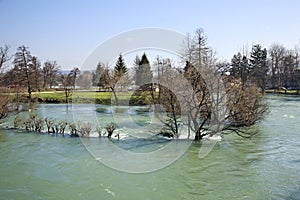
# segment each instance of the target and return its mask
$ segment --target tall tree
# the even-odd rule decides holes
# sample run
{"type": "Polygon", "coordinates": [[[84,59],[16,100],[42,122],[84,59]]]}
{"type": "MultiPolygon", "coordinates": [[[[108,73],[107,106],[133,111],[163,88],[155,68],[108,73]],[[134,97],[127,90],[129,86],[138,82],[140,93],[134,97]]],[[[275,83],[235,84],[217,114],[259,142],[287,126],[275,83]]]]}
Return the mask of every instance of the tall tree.
{"type": "Polygon", "coordinates": [[[215,60],[214,56],[214,52],[208,45],[207,41],[207,37],[204,30],[202,28],[198,28],[194,33],[194,35],[192,35],[188,34],[184,42],[183,54],[182,56],[184,60],[189,62],[199,70],[200,70],[206,66],[211,65],[215,60]]]}
{"type": "Polygon", "coordinates": [[[269,52],[270,60],[270,64],[271,80],[271,84],[272,88],[277,88],[280,86],[282,86],[282,79],[281,74],[283,71],[283,61],[286,49],[285,48],[285,47],[279,44],[278,44],[275,43],[271,45],[268,52],[269,52]]]}
{"type": "Polygon", "coordinates": [[[242,56],[240,52],[236,53],[238,54],[235,54],[231,60],[231,62],[230,75],[235,78],[240,78],[240,72],[242,60],[242,56]]]}
{"type": "Polygon", "coordinates": [[[283,59],[283,72],[282,76],[283,86],[286,88],[293,87],[294,85],[294,81],[295,77],[294,76],[294,72],[296,68],[294,67],[296,66],[295,63],[294,52],[292,51],[286,51],[286,54],[283,59]]]}
{"type": "Polygon", "coordinates": [[[9,93],[6,93],[5,95],[4,91],[1,90],[0,95],[0,123],[1,125],[1,120],[7,117],[8,116],[9,108],[8,109],[10,102],[11,104],[11,101],[9,93]]]}
{"type": "Polygon", "coordinates": [[[31,68],[31,75],[32,87],[38,90],[39,91],[40,91],[42,79],[41,78],[41,64],[38,58],[36,57],[32,57],[32,60],[30,68],[31,68]]]}
{"type": "Polygon", "coordinates": [[[114,96],[115,100],[115,104],[118,105],[119,105],[119,101],[118,97],[116,93],[117,92],[116,89],[117,84],[118,80],[115,78],[117,78],[114,73],[115,72],[111,70],[107,67],[104,72],[102,77],[103,81],[104,82],[106,86],[105,87],[110,89],[112,92],[114,96]]]}
{"type": "Polygon", "coordinates": [[[50,90],[55,83],[55,79],[56,80],[59,74],[60,66],[59,67],[56,61],[46,61],[44,64],[42,71],[43,77],[43,88],[50,88],[50,90]]]}
{"type": "Polygon", "coordinates": [[[121,86],[121,91],[124,87],[124,86],[128,84],[129,80],[128,74],[128,70],[124,61],[122,54],[120,54],[114,68],[114,79],[115,83],[121,86]]]}
{"type": "Polygon", "coordinates": [[[0,47],[0,71],[1,69],[5,63],[11,59],[11,56],[9,54],[9,47],[6,45],[2,47],[0,47]]]}
{"type": "Polygon", "coordinates": [[[100,90],[100,89],[105,87],[105,82],[103,78],[104,73],[105,69],[105,67],[103,63],[99,62],[97,65],[96,69],[93,73],[93,78],[92,83],[93,81],[93,86],[98,86],[99,88],[99,92],[100,90]]]}
{"type": "Polygon", "coordinates": [[[261,88],[262,92],[264,92],[266,87],[266,83],[268,70],[267,61],[267,52],[266,48],[263,49],[259,44],[252,46],[252,50],[250,60],[250,73],[252,77],[252,81],[256,84],[261,88]]]}
{"type": "Polygon", "coordinates": [[[60,77],[60,81],[63,87],[65,95],[65,101],[68,105],[70,97],[72,94],[73,88],[74,90],[74,85],[73,74],[69,73],[70,74],[61,74],[60,77]]]}
{"type": "Polygon", "coordinates": [[[114,69],[115,76],[120,77],[124,75],[126,73],[127,73],[128,70],[125,64],[122,54],[120,54],[116,63],[114,69]]]}
{"type": "Polygon", "coordinates": [[[93,75],[91,71],[83,71],[79,76],[76,82],[78,86],[79,86],[83,89],[89,89],[92,85],[92,81],[93,75]]]}
{"type": "Polygon", "coordinates": [[[14,62],[13,60],[14,65],[14,69],[19,73],[17,77],[16,75],[17,79],[21,82],[24,82],[27,88],[28,95],[30,102],[32,98],[32,92],[31,73],[31,68],[30,68],[32,61],[32,57],[30,51],[27,49],[29,48],[24,46],[24,45],[19,47],[18,48],[16,54],[15,52],[14,62]]]}
{"type": "Polygon", "coordinates": [[[72,69],[68,75],[69,75],[69,78],[74,88],[75,88],[76,84],[76,80],[79,75],[80,75],[80,71],[79,68],[76,67],[72,69]]]}
{"type": "Polygon", "coordinates": [[[152,82],[153,74],[151,70],[150,63],[145,53],[144,53],[141,58],[141,62],[140,60],[138,67],[136,68],[135,77],[136,82],[135,80],[136,85],[142,86],[146,84],[147,85],[152,82]]]}
{"type": "Polygon", "coordinates": [[[231,60],[231,67],[229,71],[231,76],[235,78],[235,79],[239,79],[243,84],[244,85],[245,85],[248,79],[249,73],[249,64],[248,59],[246,56],[242,56],[240,52],[236,53],[231,60]]]}

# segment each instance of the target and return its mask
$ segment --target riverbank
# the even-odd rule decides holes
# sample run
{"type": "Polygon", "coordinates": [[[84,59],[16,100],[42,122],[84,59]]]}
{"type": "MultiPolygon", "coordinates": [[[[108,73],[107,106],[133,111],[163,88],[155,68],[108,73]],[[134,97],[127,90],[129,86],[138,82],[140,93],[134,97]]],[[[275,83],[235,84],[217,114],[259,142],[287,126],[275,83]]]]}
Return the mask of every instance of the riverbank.
{"type": "MultiPolygon", "coordinates": [[[[225,198],[234,200],[245,199],[299,199],[300,195],[299,184],[300,177],[299,158],[300,147],[299,142],[300,97],[273,95],[268,95],[267,99],[270,104],[270,114],[259,126],[259,134],[250,139],[241,138],[234,135],[228,135],[215,145],[211,152],[204,159],[199,159],[199,150],[202,146],[203,142],[193,142],[186,152],[171,165],[151,173],[131,174],[107,167],[102,161],[103,155],[111,155],[115,151],[110,147],[105,148],[106,138],[94,138],[86,141],[95,141],[102,154],[94,157],[89,154],[80,138],[70,138],[52,135],[27,134],[14,129],[5,130],[0,128],[0,189],[0,196],[4,199],[44,199],[48,197],[54,199],[96,199],[100,197],[104,199],[143,199],[147,197],[154,199],[203,199],[212,200],[225,198]]],[[[38,111],[41,116],[72,121],[74,115],[91,121],[96,119],[91,114],[95,107],[91,105],[66,106],[65,104],[40,104],[38,111]]],[[[113,137],[109,145],[118,145],[117,147],[135,155],[139,153],[143,154],[143,159],[136,160],[137,166],[142,165],[151,153],[163,148],[169,144],[167,140],[155,141],[141,139],[129,140],[124,140],[113,137]]],[[[104,125],[111,122],[112,115],[108,113],[101,113],[96,115],[99,123],[104,125]]],[[[112,161],[122,162],[122,166],[128,166],[128,159],[120,155],[112,157],[112,161]]],[[[136,115],[133,122],[147,122],[148,115],[136,115]]],[[[120,124],[129,127],[128,117],[120,117],[120,124]]],[[[162,154],[166,158],[178,149],[162,154]]],[[[144,133],[133,129],[126,132],[131,133],[144,133]]],[[[116,133],[119,131],[125,133],[125,129],[116,129],[116,133]]]]}
{"type": "Polygon", "coordinates": [[[298,90],[283,90],[269,89],[271,90],[267,90],[264,92],[268,94],[272,94],[287,95],[300,95],[300,91],[298,90]]]}
{"type": "MultiPolygon", "coordinates": [[[[75,102],[78,103],[93,103],[98,104],[109,105],[114,104],[115,100],[113,93],[110,91],[83,91],[75,90],[69,97],[69,103],[75,102]]],[[[151,103],[151,99],[149,92],[141,91],[134,91],[136,92],[128,91],[122,92],[117,92],[118,101],[119,105],[137,105],[135,106],[142,105],[147,105],[151,103]]],[[[51,90],[53,91],[32,92],[32,98],[34,102],[43,103],[66,103],[66,97],[64,91],[51,90]]],[[[22,93],[20,94],[12,94],[13,98],[15,102],[28,102],[27,93],[22,93]]]]}

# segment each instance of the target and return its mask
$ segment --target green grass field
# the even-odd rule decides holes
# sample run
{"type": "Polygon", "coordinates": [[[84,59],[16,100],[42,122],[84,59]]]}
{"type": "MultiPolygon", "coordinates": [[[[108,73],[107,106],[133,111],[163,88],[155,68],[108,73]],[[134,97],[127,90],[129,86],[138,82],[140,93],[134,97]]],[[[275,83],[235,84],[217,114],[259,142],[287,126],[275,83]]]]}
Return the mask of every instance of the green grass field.
{"type": "Polygon", "coordinates": [[[283,90],[276,90],[270,89],[272,90],[266,90],[265,92],[267,93],[280,94],[295,95],[299,95],[299,91],[295,90],[285,90],[287,91],[283,90]]]}
{"type": "MultiPolygon", "coordinates": [[[[112,92],[108,91],[103,92],[89,91],[73,91],[70,97],[69,98],[71,102],[82,103],[88,103],[107,104],[111,104],[114,100],[114,96],[112,92]]],[[[120,103],[121,104],[126,104],[126,102],[130,101],[132,105],[141,105],[148,104],[150,101],[150,97],[149,92],[133,93],[135,92],[117,92],[117,96],[120,103]]],[[[65,97],[65,93],[62,91],[49,91],[45,92],[36,92],[32,94],[32,98],[38,99],[39,102],[48,103],[64,103],[66,102],[65,97]]]]}

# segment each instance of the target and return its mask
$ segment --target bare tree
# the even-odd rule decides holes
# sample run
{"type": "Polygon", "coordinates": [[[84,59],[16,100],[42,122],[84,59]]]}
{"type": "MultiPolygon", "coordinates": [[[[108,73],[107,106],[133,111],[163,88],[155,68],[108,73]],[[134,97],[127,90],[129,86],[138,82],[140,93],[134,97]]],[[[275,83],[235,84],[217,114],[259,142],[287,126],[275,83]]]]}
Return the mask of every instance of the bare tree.
{"type": "Polygon", "coordinates": [[[193,36],[189,34],[188,34],[186,38],[183,42],[183,48],[182,57],[184,61],[187,61],[197,67],[200,68],[210,62],[215,61],[214,58],[214,52],[208,45],[207,41],[207,37],[203,29],[201,28],[197,28],[193,36]]]}
{"type": "Polygon", "coordinates": [[[0,47],[0,71],[1,69],[5,63],[9,61],[11,58],[11,56],[9,54],[9,47],[6,45],[2,47],[0,47]]]}
{"type": "Polygon", "coordinates": [[[91,72],[89,71],[86,71],[82,72],[78,78],[77,82],[76,80],[77,85],[84,89],[88,89],[90,88],[92,84],[92,80],[93,76],[91,72]]]}
{"type": "Polygon", "coordinates": [[[1,91],[0,94],[0,122],[1,124],[1,120],[2,120],[7,117],[9,110],[9,104],[11,103],[11,99],[9,93],[8,93],[5,91],[1,91]]]}
{"type": "Polygon", "coordinates": [[[30,73],[31,77],[32,87],[38,90],[39,91],[40,91],[42,79],[41,76],[41,64],[37,57],[32,57],[32,61],[30,67],[30,73]]]}
{"type": "Polygon", "coordinates": [[[69,99],[72,94],[72,92],[74,88],[74,83],[73,79],[72,74],[68,73],[70,74],[62,74],[60,78],[61,83],[62,83],[65,95],[65,100],[67,104],[69,103],[69,99]]]}
{"type": "Polygon", "coordinates": [[[43,76],[43,88],[47,88],[49,87],[51,89],[55,82],[56,78],[58,75],[60,68],[56,62],[57,61],[46,61],[42,70],[43,76]]]}
{"type": "Polygon", "coordinates": [[[30,52],[28,49],[28,47],[25,47],[24,45],[19,47],[18,48],[16,54],[15,52],[15,57],[13,62],[14,64],[14,70],[18,73],[16,74],[17,80],[18,78],[20,82],[24,82],[26,86],[29,100],[31,101],[32,97],[32,88],[31,75],[31,71],[30,67],[32,62],[32,57],[30,52]]]}
{"type": "Polygon", "coordinates": [[[118,80],[116,75],[115,77],[114,71],[112,71],[108,68],[107,67],[104,71],[102,78],[103,81],[106,88],[109,88],[112,92],[114,96],[116,106],[117,105],[119,105],[119,100],[117,94],[116,95],[117,91],[116,88],[118,80]]]}
{"type": "Polygon", "coordinates": [[[249,87],[238,81],[222,78],[218,73],[213,51],[207,47],[201,46],[201,42],[206,40],[199,39],[202,32],[200,31],[195,35],[198,40],[198,47],[196,43],[187,49],[191,52],[190,57],[185,57],[186,53],[182,56],[191,60],[190,63],[187,59],[183,74],[186,79],[182,79],[179,72],[172,71],[171,76],[163,76],[166,80],[160,83],[164,85],[161,97],[158,102],[167,108],[168,116],[167,121],[169,127],[176,133],[177,123],[181,120],[189,129],[195,133],[195,140],[200,140],[207,135],[211,136],[217,133],[221,133],[235,132],[242,136],[247,136],[252,135],[243,132],[242,128],[251,126],[262,119],[266,114],[268,106],[264,102],[263,96],[257,88],[253,86],[249,87]],[[200,52],[204,50],[206,53],[200,52]]]}
{"type": "Polygon", "coordinates": [[[272,88],[277,88],[280,86],[282,86],[282,79],[281,74],[283,71],[283,61],[286,49],[282,45],[274,43],[269,48],[270,63],[271,73],[271,82],[272,88]]]}
{"type": "Polygon", "coordinates": [[[223,130],[229,131],[233,131],[239,135],[243,137],[250,137],[256,132],[251,131],[249,132],[245,131],[245,128],[250,127],[254,125],[263,119],[268,111],[268,105],[265,100],[258,88],[253,85],[245,88],[242,84],[230,82],[227,86],[227,103],[226,103],[228,114],[226,118],[226,125],[223,130]]]}
{"type": "Polygon", "coordinates": [[[68,76],[69,76],[69,80],[73,86],[75,90],[76,84],[76,80],[80,74],[80,72],[79,68],[75,67],[76,68],[73,68],[70,72],[68,76]]]}

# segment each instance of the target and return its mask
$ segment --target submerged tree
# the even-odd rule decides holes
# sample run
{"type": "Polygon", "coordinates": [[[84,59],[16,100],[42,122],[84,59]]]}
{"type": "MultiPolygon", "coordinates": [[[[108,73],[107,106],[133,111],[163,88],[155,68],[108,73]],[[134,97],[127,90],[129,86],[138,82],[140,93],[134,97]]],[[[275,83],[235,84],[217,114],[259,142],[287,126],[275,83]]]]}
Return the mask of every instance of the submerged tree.
{"type": "MultiPolygon", "coordinates": [[[[161,97],[158,102],[167,108],[168,117],[165,121],[174,133],[177,132],[176,128],[181,123],[186,124],[189,130],[195,133],[195,140],[200,140],[207,135],[211,136],[217,133],[222,133],[235,132],[242,136],[250,136],[252,132],[245,132],[245,127],[251,127],[257,122],[264,118],[265,114],[267,113],[268,107],[264,100],[263,96],[255,86],[250,84],[245,84],[235,79],[242,79],[245,83],[248,77],[244,73],[247,68],[247,59],[244,59],[240,56],[238,60],[239,68],[244,64],[245,71],[236,71],[235,77],[228,79],[224,73],[222,78],[218,73],[214,56],[213,51],[208,48],[201,47],[201,43],[195,43],[186,49],[190,52],[185,52],[183,58],[187,58],[183,73],[174,70],[167,76],[162,76],[166,81],[160,83],[164,84],[161,97]],[[202,54],[203,49],[205,49],[206,54],[202,54]],[[180,78],[183,74],[184,79],[180,78]]],[[[263,58],[251,61],[259,69],[264,68],[263,55],[259,54],[263,58]]],[[[202,41],[198,36],[198,41],[202,41]]]]}

